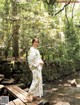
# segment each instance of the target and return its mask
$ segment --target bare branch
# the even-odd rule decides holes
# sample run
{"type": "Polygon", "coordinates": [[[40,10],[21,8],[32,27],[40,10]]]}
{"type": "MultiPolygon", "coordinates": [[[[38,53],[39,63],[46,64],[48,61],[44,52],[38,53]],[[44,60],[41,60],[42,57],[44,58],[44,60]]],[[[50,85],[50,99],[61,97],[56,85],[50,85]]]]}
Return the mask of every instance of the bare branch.
{"type": "Polygon", "coordinates": [[[72,13],[72,20],[73,18],[73,13],[75,5],[75,3],[73,4],[72,13]]]}
{"type": "Polygon", "coordinates": [[[67,20],[68,24],[69,27],[69,22],[67,14],[67,8],[65,8],[65,16],[67,20]]]}
{"type": "Polygon", "coordinates": [[[68,6],[70,4],[71,0],[66,4],[65,4],[63,8],[61,9],[56,13],[55,13],[54,17],[55,16],[64,10],[66,6],[68,6]]]}

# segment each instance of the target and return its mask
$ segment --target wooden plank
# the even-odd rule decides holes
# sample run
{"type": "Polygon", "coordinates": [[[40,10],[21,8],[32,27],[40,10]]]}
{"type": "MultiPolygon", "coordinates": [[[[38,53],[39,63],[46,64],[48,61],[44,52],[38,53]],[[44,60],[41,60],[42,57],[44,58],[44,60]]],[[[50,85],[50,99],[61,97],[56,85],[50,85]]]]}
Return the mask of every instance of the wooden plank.
{"type": "Polygon", "coordinates": [[[16,104],[14,105],[26,105],[18,98],[12,101],[16,104]]]}
{"type": "Polygon", "coordinates": [[[13,94],[15,98],[20,98],[23,102],[27,102],[27,98],[22,94],[13,88],[14,87],[9,86],[5,86],[8,91],[12,94],[13,94]]]}
{"type": "Polygon", "coordinates": [[[0,78],[0,83],[3,79],[4,78],[0,78]]]}
{"type": "Polygon", "coordinates": [[[4,86],[5,85],[0,85],[0,89],[2,89],[4,86]]]}
{"type": "Polygon", "coordinates": [[[4,79],[4,75],[2,74],[0,74],[0,82],[4,79]]]}
{"type": "Polygon", "coordinates": [[[0,78],[4,78],[4,75],[2,74],[0,74],[0,78]]]}
{"type": "Polygon", "coordinates": [[[11,102],[10,100],[9,105],[15,105],[15,104],[12,100],[11,102]]]}
{"type": "MultiPolygon", "coordinates": [[[[26,97],[26,100],[28,96],[28,92],[25,91],[15,85],[11,86],[26,97]]],[[[35,104],[35,102],[31,102],[26,104],[33,105],[37,105],[37,101],[35,104]]]]}
{"type": "Polygon", "coordinates": [[[15,85],[11,86],[16,90],[22,94],[27,97],[28,96],[28,92],[25,91],[15,85]]]}
{"type": "MultiPolygon", "coordinates": [[[[50,103],[46,100],[41,98],[41,99],[36,100],[30,103],[25,103],[28,105],[36,105],[41,104],[39,105],[44,104],[48,104],[50,103]]],[[[13,88],[25,96],[28,97],[27,94],[28,96],[28,92],[27,92],[23,90],[19,87],[15,85],[12,85],[13,88]]]]}
{"type": "Polygon", "coordinates": [[[34,103],[24,103],[18,98],[12,101],[16,104],[14,105],[38,105],[34,103]]]}
{"type": "MultiPolygon", "coordinates": [[[[10,86],[6,86],[6,90],[7,88],[11,94],[12,93],[15,97],[17,97],[19,101],[19,99],[24,103],[26,104],[24,105],[39,105],[37,103],[33,102],[28,102],[27,97],[28,97],[28,93],[15,85],[8,85],[10,86]],[[25,97],[25,102],[24,100],[25,97]]],[[[14,99],[13,103],[14,101],[16,105],[17,105],[16,102],[14,99]]],[[[20,105],[22,105],[21,103],[20,105]]]]}
{"type": "Polygon", "coordinates": [[[9,85],[13,83],[14,83],[15,80],[12,78],[10,79],[5,79],[0,83],[4,84],[9,85]]]}
{"type": "Polygon", "coordinates": [[[9,102],[9,105],[19,105],[17,104],[22,105],[38,105],[34,103],[24,103],[18,98],[14,100],[9,102]]]}

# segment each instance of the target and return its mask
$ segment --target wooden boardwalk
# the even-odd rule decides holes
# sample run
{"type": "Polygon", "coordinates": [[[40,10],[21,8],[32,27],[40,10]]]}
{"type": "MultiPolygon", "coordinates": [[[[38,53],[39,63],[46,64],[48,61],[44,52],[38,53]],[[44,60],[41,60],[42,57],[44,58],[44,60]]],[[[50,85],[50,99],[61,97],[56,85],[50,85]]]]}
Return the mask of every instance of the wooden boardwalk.
{"type": "Polygon", "coordinates": [[[24,90],[23,90],[19,87],[15,85],[8,85],[10,86],[5,86],[5,87],[8,91],[8,92],[14,96],[16,98],[8,103],[10,104],[8,105],[38,105],[39,101],[34,102],[34,101],[29,103],[27,99],[28,97],[28,93],[24,90]]]}

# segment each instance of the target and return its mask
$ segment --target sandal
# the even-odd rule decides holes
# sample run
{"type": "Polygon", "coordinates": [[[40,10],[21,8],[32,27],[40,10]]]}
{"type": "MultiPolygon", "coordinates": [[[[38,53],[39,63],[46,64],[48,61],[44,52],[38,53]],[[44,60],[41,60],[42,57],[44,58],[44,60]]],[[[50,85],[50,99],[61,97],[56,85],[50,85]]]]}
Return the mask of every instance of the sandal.
{"type": "Polygon", "coordinates": [[[33,99],[34,100],[40,99],[40,97],[38,96],[34,96],[33,99]]]}
{"type": "Polygon", "coordinates": [[[32,102],[33,100],[33,96],[29,95],[27,97],[27,102],[32,102]]]}

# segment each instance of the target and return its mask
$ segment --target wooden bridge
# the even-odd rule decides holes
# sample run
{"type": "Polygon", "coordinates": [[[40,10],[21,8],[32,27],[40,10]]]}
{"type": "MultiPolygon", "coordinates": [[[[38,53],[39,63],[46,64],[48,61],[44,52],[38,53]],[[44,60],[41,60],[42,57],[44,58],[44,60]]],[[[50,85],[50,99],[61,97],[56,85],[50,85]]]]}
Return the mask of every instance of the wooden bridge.
{"type": "Polygon", "coordinates": [[[40,100],[41,99],[30,102],[28,102],[28,93],[26,91],[15,85],[7,85],[9,86],[4,86],[4,90],[5,88],[9,93],[13,95],[15,99],[10,101],[9,100],[9,105],[49,105],[49,101],[48,103],[47,101],[43,99],[42,101],[42,99],[40,100]]]}
{"type": "MultiPolygon", "coordinates": [[[[33,102],[28,102],[28,92],[27,92],[19,87],[19,86],[14,85],[10,85],[10,84],[14,81],[13,80],[9,81],[8,82],[9,85],[6,85],[8,84],[2,85],[0,85],[0,89],[5,89],[7,92],[5,95],[9,95],[10,97],[10,95],[14,98],[10,99],[9,104],[9,105],[49,105],[49,103],[44,99],[38,99],[31,101],[33,102]],[[7,94],[7,93],[8,93],[9,94],[7,94]],[[41,104],[41,103],[42,103],[43,104],[41,104]]],[[[4,82],[6,81],[1,81],[4,79],[4,75],[0,75],[0,81],[1,83],[4,82]]],[[[3,96],[4,96],[4,95],[3,95],[3,96]]]]}
{"type": "Polygon", "coordinates": [[[15,85],[11,85],[3,87],[11,94],[16,98],[8,103],[10,104],[8,105],[38,105],[38,103],[32,102],[29,103],[27,99],[28,97],[28,93],[26,91],[15,85]]]}

